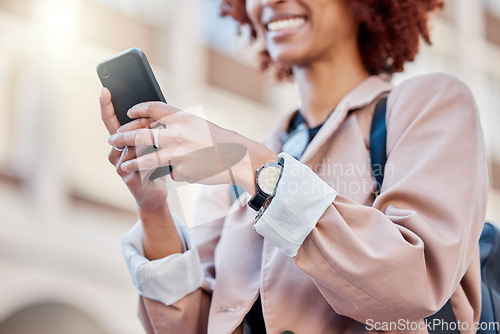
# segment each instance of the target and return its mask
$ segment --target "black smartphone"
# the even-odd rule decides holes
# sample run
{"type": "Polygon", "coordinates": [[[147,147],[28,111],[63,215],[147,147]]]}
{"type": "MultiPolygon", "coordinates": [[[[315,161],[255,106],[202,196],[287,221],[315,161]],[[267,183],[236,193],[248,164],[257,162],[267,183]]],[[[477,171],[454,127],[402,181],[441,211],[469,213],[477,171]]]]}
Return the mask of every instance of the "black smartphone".
{"type": "MultiPolygon", "coordinates": [[[[115,113],[121,125],[125,124],[133,120],[127,116],[127,111],[136,104],[152,101],[166,102],[144,52],[138,48],[132,48],[104,60],[97,65],[97,73],[102,84],[105,87],[111,92],[111,101],[113,105],[115,113]]],[[[171,166],[165,166],[157,169],[149,176],[151,180],[167,175],[171,172],[171,166]]],[[[141,155],[152,153],[156,149],[152,146],[143,151],[141,155]]]]}

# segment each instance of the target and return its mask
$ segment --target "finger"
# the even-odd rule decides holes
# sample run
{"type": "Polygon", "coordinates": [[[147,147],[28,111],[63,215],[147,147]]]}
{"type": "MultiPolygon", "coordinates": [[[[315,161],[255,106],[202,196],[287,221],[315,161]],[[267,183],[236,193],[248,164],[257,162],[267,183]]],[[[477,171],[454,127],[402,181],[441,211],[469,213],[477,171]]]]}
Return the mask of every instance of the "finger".
{"type": "Polygon", "coordinates": [[[117,173],[122,177],[126,174],[129,174],[120,167],[123,163],[133,159],[137,158],[135,148],[133,147],[129,147],[127,146],[122,153],[117,162],[115,165],[117,173]]]}
{"type": "Polygon", "coordinates": [[[122,163],[129,160],[134,159],[137,157],[137,152],[135,148],[136,147],[130,147],[126,146],[123,150],[117,150],[114,148],[111,149],[108,155],[108,158],[110,162],[111,163],[116,167],[120,165],[122,163]]]}
{"type": "Polygon", "coordinates": [[[132,121],[121,126],[117,131],[118,132],[126,132],[136,130],[136,129],[147,128],[151,126],[153,122],[157,122],[154,119],[150,118],[139,118],[132,121]]]}
{"type": "Polygon", "coordinates": [[[125,172],[129,173],[139,171],[151,170],[163,166],[171,165],[170,159],[167,158],[161,155],[159,151],[155,151],[154,153],[148,154],[128,161],[121,164],[121,169],[125,172]]]}
{"type": "Polygon", "coordinates": [[[136,152],[136,148],[127,146],[124,150],[120,158],[120,164],[127,161],[137,158],[136,152]]]}
{"type": "Polygon", "coordinates": [[[120,124],[114,112],[113,106],[111,102],[111,94],[107,88],[103,87],[101,92],[100,99],[101,117],[107,129],[110,134],[114,134],[120,126],[120,124]]]}
{"type": "Polygon", "coordinates": [[[152,118],[156,120],[160,120],[175,113],[179,111],[179,110],[165,103],[161,102],[147,102],[141,103],[136,105],[129,110],[126,114],[131,118],[148,117],[152,118]]]}
{"type": "Polygon", "coordinates": [[[119,161],[120,157],[122,154],[123,153],[114,149],[111,149],[108,155],[108,159],[112,165],[113,164],[116,168],[116,166],[119,161]]]}
{"type": "MultiPolygon", "coordinates": [[[[121,169],[121,164],[128,161],[136,158],[137,151],[135,147],[128,147],[127,145],[115,165],[118,174],[120,175],[127,185],[129,187],[133,188],[144,184],[148,185],[151,184],[155,185],[160,178],[155,178],[155,180],[150,180],[150,175],[154,173],[155,169],[150,170],[145,172],[126,172],[121,169]]],[[[161,180],[165,181],[165,177],[162,177],[161,180]]]]}
{"type": "Polygon", "coordinates": [[[139,129],[131,131],[125,132],[120,132],[110,136],[108,140],[109,144],[116,147],[133,146],[152,146],[154,142],[154,130],[150,129],[139,129]]]}

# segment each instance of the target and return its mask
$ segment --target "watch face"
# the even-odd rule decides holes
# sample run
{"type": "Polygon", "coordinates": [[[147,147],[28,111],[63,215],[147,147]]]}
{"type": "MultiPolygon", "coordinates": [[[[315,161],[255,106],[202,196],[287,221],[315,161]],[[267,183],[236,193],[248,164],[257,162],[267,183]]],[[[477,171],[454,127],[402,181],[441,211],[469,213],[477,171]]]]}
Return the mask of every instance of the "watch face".
{"type": "Polygon", "coordinates": [[[257,182],[260,189],[264,192],[269,195],[273,195],[281,173],[282,168],[279,166],[268,166],[259,171],[257,178],[257,182]]]}

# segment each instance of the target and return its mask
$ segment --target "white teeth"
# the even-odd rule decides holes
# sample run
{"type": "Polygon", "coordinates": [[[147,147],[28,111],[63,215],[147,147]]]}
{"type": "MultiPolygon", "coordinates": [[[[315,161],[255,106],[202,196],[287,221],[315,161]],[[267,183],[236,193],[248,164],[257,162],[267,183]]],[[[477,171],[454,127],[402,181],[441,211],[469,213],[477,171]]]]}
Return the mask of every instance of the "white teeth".
{"type": "Polygon", "coordinates": [[[305,24],[305,19],[303,18],[290,18],[292,19],[287,19],[275,21],[268,24],[267,27],[269,31],[278,31],[295,28],[299,27],[305,24]]]}

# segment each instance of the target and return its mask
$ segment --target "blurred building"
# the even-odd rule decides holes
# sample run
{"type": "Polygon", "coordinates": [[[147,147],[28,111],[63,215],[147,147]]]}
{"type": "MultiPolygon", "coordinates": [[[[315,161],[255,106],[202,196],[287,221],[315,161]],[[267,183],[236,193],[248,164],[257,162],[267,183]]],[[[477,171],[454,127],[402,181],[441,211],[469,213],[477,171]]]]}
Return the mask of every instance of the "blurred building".
{"type": "MultiPolygon", "coordinates": [[[[297,107],[299,102],[293,85],[271,85],[266,75],[256,72],[251,49],[243,39],[234,39],[235,26],[230,21],[217,19],[217,0],[0,0],[0,186],[0,334],[114,333],[127,334],[143,332],[136,316],[137,297],[120,254],[119,238],[135,221],[135,202],[107,160],[107,133],[100,120],[98,101],[100,84],[94,69],[100,60],[131,47],[141,47],[148,56],[168,103],[181,108],[203,105],[206,116],[212,121],[255,139],[260,139],[283,113],[297,107]]],[[[492,187],[488,217],[500,223],[500,65],[500,9],[497,0],[478,2],[464,0],[448,0],[446,10],[433,23],[433,48],[425,47],[416,62],[408,67],[408,71],[393,78],[396,83],[416,74],[437,71],[453,73],[468,83],[475,93],[481,112],[491,164],[492,187]]],[[[181,187],[172,200],[179,214],[188,219],[197,187],[181,187]]]]}

